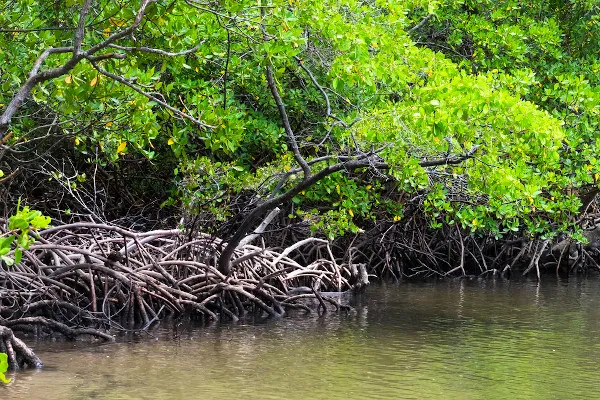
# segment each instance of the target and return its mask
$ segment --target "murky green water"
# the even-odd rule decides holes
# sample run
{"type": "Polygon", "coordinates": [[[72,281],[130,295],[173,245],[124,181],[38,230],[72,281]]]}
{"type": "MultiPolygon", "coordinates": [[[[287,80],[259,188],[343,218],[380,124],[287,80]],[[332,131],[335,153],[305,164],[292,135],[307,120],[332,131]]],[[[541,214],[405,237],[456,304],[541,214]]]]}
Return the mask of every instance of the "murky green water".
{"type": "Polygon", "coordinates": [[[10,387],[0,387],[0,399],[345,399],[600,399],[600,282],[595,280],[552,282],[547,278],[539,286],[532,282],[454,282],[371,287],[352,314],[288,318],[256,325],[239,324],[180,330],[177,334],[166,329],[155,332],[157,339],[145,338],[132,342],[95,346],[83,343],[36,343],[36,350],[47,366],[44,370],[19,373],[10,387]]]}

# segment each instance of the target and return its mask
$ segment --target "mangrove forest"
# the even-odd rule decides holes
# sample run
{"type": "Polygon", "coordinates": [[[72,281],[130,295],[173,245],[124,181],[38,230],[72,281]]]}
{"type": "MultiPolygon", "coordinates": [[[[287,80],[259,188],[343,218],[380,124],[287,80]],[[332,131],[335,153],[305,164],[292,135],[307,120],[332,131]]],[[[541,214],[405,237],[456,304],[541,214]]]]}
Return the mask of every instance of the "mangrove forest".
{"type": "Polygon", "coordinates": [[[26,343],[31,337],[114,341],[119,334],[149,332],[159,322],[182,318],[209,323],[281,318],[290,314],[353,313],[341,293],[363,293],[371,283],[397,281],[547,279],[598,275],[600,271],[600,21],[600,3],[590,0],[71,0],[58,1],[0,0],[0,383],[5,369],[40,368],[43,362],[26,343]]]}

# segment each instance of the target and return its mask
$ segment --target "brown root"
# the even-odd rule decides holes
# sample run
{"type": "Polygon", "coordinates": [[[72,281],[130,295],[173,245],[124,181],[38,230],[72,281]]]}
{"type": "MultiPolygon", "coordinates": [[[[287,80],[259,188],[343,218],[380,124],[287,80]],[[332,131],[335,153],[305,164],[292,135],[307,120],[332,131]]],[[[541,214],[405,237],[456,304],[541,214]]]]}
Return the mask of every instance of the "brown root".
{"type": "Polygon", "coordinates": [[[178,229],[137,232],[112,225],[82,222],[54,227],[40,232],[35,244],[25,251],[21,263],[0,269],[0,321],[6,350],[14,366],[19,356],[28,365],[39,366],[38,362],[12,334],[12,330],[31,331],[39,335],[53,335],[58,333],[71,340],[84,335],[107,341],[115,340],[111,334],[120,331],[144,330],[165,316],[188,314],[206,320],[237,320],[248,314],[267,317],[279,317],[294,309],[311,310],[303,301],[307,298],[319,299],[320,308],[332,307],[340,309],[339,302],[320,296],[319,291],[346,291],[353,288],[351,281],[359,288],[369,284],[365,265],[342,266],[338,264],[327,242],[322,240],[306,240],[279,251],[252,245],[247,242],[235,250],[231,264],[233,269],[227,277],[216,268],[220,253],[226,244],[218,238],[203,234],[192,236],[178,229]],[[293,259],[291,255],[310,243],[325,247],[327,257],[303,266],[293,259]],[[311,287],[314,293],[299,296],[288,294],[289,290],[299,286],[311,287]]]}
{"type": "Polygon", "coordinates": [[[8,355],[9,370],[17,370],[25,367],[36,368],[42,368],[42,362],[26,344],[14,335],[13,331],[8,327],[0,325],[0,352],[4,353],[8,355]]]}

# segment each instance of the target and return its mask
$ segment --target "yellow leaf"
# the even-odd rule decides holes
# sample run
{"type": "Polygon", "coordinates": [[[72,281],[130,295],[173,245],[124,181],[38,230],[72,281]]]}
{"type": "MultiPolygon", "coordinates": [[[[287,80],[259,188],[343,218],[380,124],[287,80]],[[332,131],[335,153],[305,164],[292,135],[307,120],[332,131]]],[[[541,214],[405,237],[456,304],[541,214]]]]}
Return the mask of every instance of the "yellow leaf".
{"type": "Polygon", "coordinates": [[[117,149],[117,153],[121,153],[122,152],[126,149],[127,145],[127,143],[125,142],[121,142],[118,147],[117,149]]]}
{"type": "Polygon", "coordinates": [[[114,122],[110,121],[106,123],[105,126],[106,128],[110,128],[113,124],[113,123],[114,122]]]}
{"type": "Polygon", "coordinates": [[[92,86],[92,87],[96,85],[98,80],[98,77],[96,77],[90,82],[90,86],[92,86]]]}
{"type": "Polygon", "coordinates": [[[173,138],[169,138],[168,143],[168,145],[173,145],[175,142],[173,138]]]}
{"type": "Polygon", "coordinates": [[[366,186],[366,190],[370,190],[372,187],[373,186],[370,185],[366,186]]]}
{"type": "Polygon", "coordinates": [[[348,212],[352,218],[353,216],[354,218],[354,214],[352,210],[350,209],[349,208],[348,212]]]}
{"type": "MultiPolygon", "coordinates": [[[[114,26],[120,27],[124,25],[125,23],[125,21],[124,20],[116,19],[111,17],[110,20],[110,24],[114,26]]],[[[159,18],[159,22],[160,24],[160,19],[162,18],[159,18]]]]}
{"type": "Polygon", "coordinates": [[[74,141],[75,145],[79,145],[80,144],[80,140],[77,138],[76,137],[74,141]]]}
{"type": "Polygon", "coordinates": [[[70,84],[72,81],[72,77],[73,76],[69,75],[65,78],[65,83],[70,84]]]}
{"type": "Polygon", "coordinates": [[[285,171],[290,171],[291,169],[291,167],[286,165],[287,166],[284,166],[285,171]]]}
{"type": "Polygon", "coordinates": [[[9,379],[3,374],[5,373],[0,373],[0,382],[2,382],[4,384],[9,384],[12,380],[13,379],[9,379]]]}
{"type": "Polygon", "coordinates": [[[394,215],[393,221],[396,222],[400,221],[401,219],[401,217],[397,215],[395,217],[394,215]]]}
{"type": "Polygon", "coordinates": [[[477,220],[475,218],[472,222],[473,227],[474,226],[477,226],[478,224],[477,220]]]}

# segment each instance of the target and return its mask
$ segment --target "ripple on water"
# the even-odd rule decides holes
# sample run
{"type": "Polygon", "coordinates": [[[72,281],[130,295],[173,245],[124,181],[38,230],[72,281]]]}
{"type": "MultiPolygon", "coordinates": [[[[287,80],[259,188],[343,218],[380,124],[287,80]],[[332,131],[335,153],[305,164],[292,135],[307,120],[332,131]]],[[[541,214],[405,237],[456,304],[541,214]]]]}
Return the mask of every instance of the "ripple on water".
{"type": "Polygon", "coordinates": [[[83,343],[39,343],[36,347],[49,368],[18,374],[12,387],[0,388],[0,398],[17,399],[290,399],[576,399],[600,398],[600,388],[596,374],[600,350],[600,283],[594,280],[564,282],[452,282],[372,287],[356,312],[346,315],[331,314],[324,317],[289,318],[258,324],[235,324],[180,330],[178,340],[169,340],[174,334],[168,329],[157,330],[158,339],[91,347],[83,343]]]}

